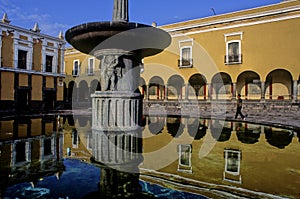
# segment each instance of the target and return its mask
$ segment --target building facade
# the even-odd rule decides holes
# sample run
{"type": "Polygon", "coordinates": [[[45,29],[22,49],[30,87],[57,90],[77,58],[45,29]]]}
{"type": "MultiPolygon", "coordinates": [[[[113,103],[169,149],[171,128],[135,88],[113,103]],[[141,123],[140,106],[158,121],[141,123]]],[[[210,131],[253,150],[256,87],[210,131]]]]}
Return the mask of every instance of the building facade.
{"type": "Polygon", "coordinates": [[[54,37],[40,33],[40,29],[36,23],[32,29],[28,30],[17,26],[11,25],[9,19],[5,13],[0,24],[0,58],[1,62],[0,69],[0,112],[4,113],[11,112],[17,113],[38,112],[50,111],[62,107],[64,99],[63,97],[64,68],[64,54],[65,42],[61,32],[58,37],[54,37]]]}
{"type": "MultiPolygon", "coordinates": [[[[235,101],[237,94],[241,94],[244,99],[251,101],[279,101],[297,102],[300,94],[300,62],[299,58],[300,48],[300,1],[284,1],[283,2],[266,6],[219,15],[170,24],[159,27],[168,32],[172,38],[172,44],[160,54],[143,59],[144,65],[141,69],[140,89],[146,102],[193,101],[204,102],[214,100],[235,101]]],[[[70,48],[66,50],[65,59],[67,79],[66,84],[69,99],[73,97],[77,101],[90,100],[90,94],[101,87],[98,73],[101,66],[99,60],[70,48]]]]}
{"type": "Polygon", "coordinates": [[[297,101],[299,96],[299,77],[300,73],[299,66],[300,40],[298,36],[300,32],[300,1],[285,1],[280,3],[262,7],[203,18],[166,25],[161,27],[172,35],[172,45],[159,55],[145,60],[145,71],[143,75],[143,84],[148,87],[147,99],[157,99],[161,100],[174,99],[229,100],[236,99],[237,94],[241,94],[244,99],[251,100],[292,100],[297,101]]]}

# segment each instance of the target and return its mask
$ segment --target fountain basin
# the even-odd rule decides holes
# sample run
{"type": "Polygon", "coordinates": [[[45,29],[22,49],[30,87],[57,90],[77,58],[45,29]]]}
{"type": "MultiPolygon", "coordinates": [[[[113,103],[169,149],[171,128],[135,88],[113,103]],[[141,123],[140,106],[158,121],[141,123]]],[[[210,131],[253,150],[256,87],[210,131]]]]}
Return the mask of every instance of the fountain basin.
{"type": "Polygon", "coordinates": [[[76,49],[84,53],[93,55],[97,51],[101,50],[114,49],[121,49],[128,52],[132,52],[136,53],[142,57],[154,55],[160,52],[167,47],[168,47],[171,42],[171,38],[168,33],[158,28],[143,24],[130,22],[108,21],[103,22],[95,22],[85,23],[71,28],[66,32],[65,37],[68,43],[69,43],[76,49]]]}

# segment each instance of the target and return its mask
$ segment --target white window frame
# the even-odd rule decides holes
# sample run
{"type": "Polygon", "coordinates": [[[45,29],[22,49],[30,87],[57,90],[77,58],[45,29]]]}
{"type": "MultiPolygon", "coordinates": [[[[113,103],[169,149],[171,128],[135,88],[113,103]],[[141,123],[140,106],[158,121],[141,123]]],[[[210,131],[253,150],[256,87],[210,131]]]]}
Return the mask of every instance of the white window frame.
{"type": "Polygon", "coordinates": [[[177,171],[182,172],[192,173],[192,162],[191,158],[192,152],[192,145],[188,144],[179,144],[178,147],[178,166],[177,171]],[[188,153],[188,164],[186,164],[182,163],[182,156],[185,154],[183,153],[188,153]],[[182,149],[185,148],[189,150],[187,151],[182,149]]]}
{"type": "Polygon", "coordinates": [[[225,163],[224,167],[223,180],[241,184],[241,179],[240,170],[242,156],[241,158],[241,152],[240,150],[232,149],[224,149],[224,155],[225,163]],[[236,153],[237,155],[237,171],[230,171],[228,167],[230,166],[230,163],[228,155],[230,153],[236,153]],[[229,175],[237,176],[238,178],[237,180],[231,179],[226,176],[226,174],[231,174],[229,175]]]}
{"type": "Polygon", "coordinates": [[[32,50],[31,48],[19,45],[17,47],[16,45],[15,54],[15,68],[21,70],[31,70],[32,68],[31,69],[32,63],[32,50]],[[26,69],[19,69],[18,66],[18,58],[19,50],[25,51],[27,52],[26,57],[26,69]]]}
{"type": "Polygon", "coordinates": [[[60,72],[61,74],[65,74],[65,62],[63,62],[61,66],[60,72]]]}
{"type": "Polygon", "coordinates": [[[73,61],[73,66],[72,75],[75,76],[79,76],[80,72],[80,60],[78,59],[74,60],[73,61]],[[77,74],[75,74],[75,63],[78,62],[78,67],[77,74]]]}
{"type": "MultiPolygon", "coordinates": [[[[27,51],[26,64],[26,69],[24,70],[32,70],[33,48],[33,43],[31,35],[23,34],[22,35],[28,38],[28,40],[23,40],[19,38],[21,34],[20,33],[15,30],[14,31],[14,37],[13,35],[14,43],[14,68],[17,69],[18,69],[18,51],[20,50],[27,51]]],[[[20,69],[23,70],[25,69],[20,69]]]]}
{"type": "Polygon", "coordinates": [[[226,44],[226,60],[225,60],[227,65],[236,64],[241,64],[242,62],[242,55],[241,44],[241,40],[229,40],[231,41],[227,41],[226,44]],[[238,61],[231,62],[229,59],[229,45],[232,43],[238,43],[238,48],[239,46],[238,52],[239,50],[238,55],[238,61]]]}
{"type": "Polygon", "coordinates": [[[95,66],[95,58],[92,57],[88,59],[88,75],[93,75],[94,74],[95,66]],[[93,60],[93,64],[91,67],[90,62],[92,60],[93,60]],[[92,67],[92,71],[91,69],[92,67]]]}
{"type": "Polygon", "coordinates": [[[52,67],[50,68],[52,68],[51,72],[48,72],[47,70],[47,73],[55,73],[55,66],[54,68],[55,64],[54,66],[55,62],[54,64],[55,58],[56,57],[52,55],[54,54],[50,54],[46,53],[45,56],[45,60],[44,58],[45,62],[43,63],[44,67],[44,72],[46,72],[47,65],[47,56],[52,57],[52,67]]]}
{"type": "Polygon", "coordinates": [[[193,62],[192,55],[193,54],[192,51],[192,46],[184,46],[180,48],[180,66],[178,67],[183,68],[191,68],[193,66],[193,62]],[[190,53],[189,54],[189,60],[187,60],[191,63],[188,65],[184,65],[183,62],[184,58],[183,60],[183,50],[185,49],[189,49],[190,53]]]}

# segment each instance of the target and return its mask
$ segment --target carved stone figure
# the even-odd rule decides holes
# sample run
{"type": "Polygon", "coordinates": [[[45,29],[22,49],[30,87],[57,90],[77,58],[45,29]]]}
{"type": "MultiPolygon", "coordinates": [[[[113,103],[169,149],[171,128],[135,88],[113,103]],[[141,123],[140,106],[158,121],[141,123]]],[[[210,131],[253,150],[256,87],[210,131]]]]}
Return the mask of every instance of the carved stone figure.
{"type": "Polygon", "coordinates": [[[107,90],[114,91],[116,88],[116,83],[121,76],[121,68],[119,67],[117,67],[119,63],[119,59],[117,55],[105,55],[102,62],[101,79],[102,84],[101,89],[103,91],[109,91],[107,90]]]}

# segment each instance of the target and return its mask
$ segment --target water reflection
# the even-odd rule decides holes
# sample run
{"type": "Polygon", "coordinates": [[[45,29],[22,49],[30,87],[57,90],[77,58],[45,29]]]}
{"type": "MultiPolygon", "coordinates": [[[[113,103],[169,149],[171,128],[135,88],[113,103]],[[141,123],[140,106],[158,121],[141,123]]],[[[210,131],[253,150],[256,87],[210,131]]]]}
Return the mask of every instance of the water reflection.
{"type": "Polygon", "coordinates": [[[250,195],[257,198],[263,197],[270,198],[277,196],[292,198],[297,198],[300,194],[299,188],[300,158],[299,132],[266,126],[252,124],[194,118],[164,117],[143,117],[143,128],[138,130],[124,133],[119,132],[107,134],[106,132],[92,130],[89,117],[80,116],[80,121],[70,116],[59,117],[55,116],[28,118],[19,118],[0,121],[0,189],[1,197],[21,196],[27,193],[28,198],[49,197],[56,196],[62,198],[69,196],[77,197],[72,193],[73,185],[85,187],[78,196],[87,198],[103,196],[110,197],[131,197],[135,192],[143,193],[145,197],[149,197],[150,184],[145,185],[144,180],[157,184],[175,187],[182,190],[191,191],[205,195],[215,197],[225,192],[245,197],[250,195]],[[216,140],[214,147],[204,157],[198,155],[207,141],[216,140]],[[171,176],[173,180],[200,187],[202,191],[177,185],[172,185],[171,176]],[[161,161],[167,159],[170,163],[160,168],[157,172],[152,171],[161,161]],[[169,151],[162,150],[166,144],[170,144],[169,151]],[[150,156],[154,151],[158,153],[158,157],[150,156]],[[27,183],[25,188],[20,188],[23,183],[27,183]],[[12,194],[19,189],[18,195],[12,194]],[[81,160],[76,162],[72,159],[81,160]]]}

